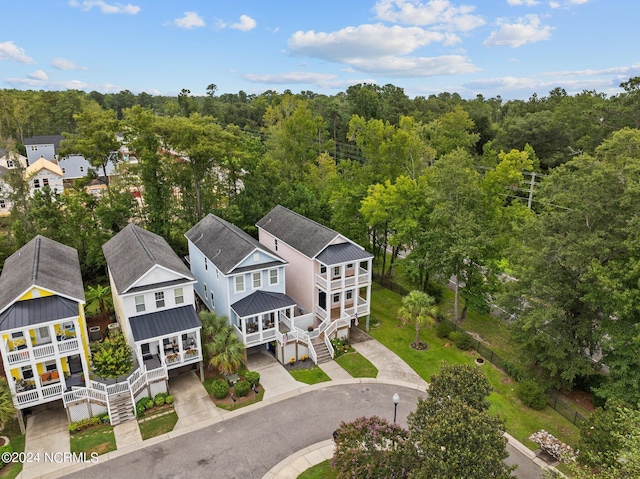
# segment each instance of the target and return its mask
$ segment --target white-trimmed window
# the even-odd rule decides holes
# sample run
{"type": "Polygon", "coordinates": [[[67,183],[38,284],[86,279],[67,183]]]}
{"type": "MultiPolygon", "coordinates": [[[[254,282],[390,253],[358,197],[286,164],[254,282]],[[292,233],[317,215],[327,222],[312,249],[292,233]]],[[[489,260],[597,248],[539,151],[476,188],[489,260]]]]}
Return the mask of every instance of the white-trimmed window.
{"type": "Polygon", "coordinates": [[[145,310],[145,303],[144,296],[142,295],[140,296],[136,296],[134,299],[136,308],[136,312],[144,312],[145,310]]]}
{"type": "Polygon", "coordinates": [[[350,300],[353,299],[353,290],[350,290],[346,291],[346,297],[345,295],[346,300],[350,300]]]}
{"type": "Polygon", "coordinates": [[[354,267],[353,263],[350,263],[346,265],[346,269],[353,269],[353,265],[354,267]]]}
{"type": "Polygon", "coordinates": [[[20,339],[24,339],[24,334],[22,331],[18,331],[16,332],[12,332],[11,335],[12,340],[20,339]]]}
{"type": "Polygon", "coordinates": [[[339,266],[335,266],[333,270],[334,276],[336,277],[340,276],[340,268],[339,266]]]}
{"type": "Polygon", "coordinates": [[[184,295],[183,288],[176,288],[175,290],[174,288],[175,304],[180,304],[184,303],[184,295]]]}
{"type": "Polygon", "coordinates": [[[269,272],[269,284],[272,285],[277,285],[279,281],[278,274],[278,269],[271,269],[269,272]]]}
{"type": "Polygon", "coordinates": [[[205,272],[206,271],[208,271],[208,260],[205,256],[204,261],[205,272]]]}
{"type": "Polygon", "coordinates": [[[278,240],[276,239],[274,239],[274,247],[275,251],[278,251],[278,240]]]}
{"type": "Polygon", "coordinates": [[[40,181],[39,179],[35,179],[34,178],[33,183],[34,188],[40,188],[40,181]]]}
{"type": "Polygon", "coordinates": [[[211,302],[211,307],[214,308],[215,308],[215,295],[213,289],[210,294],[211,302]]]}
{"type": "Polygon", "coordinates": [[[166,305],[165,304],[164,292],[156,292],[155,295],[156,308],[162,308],[166,305]]]}
{"type": "Polygon", "coordinates": [[[57,369],[57,365],[55,360],[51,360],[53,361],[46,361],[44,364],[46,373],[47,372],[56,371],[57,369]]]}
{"type": "Polygon", "coordinates": [[[43,186],[49,186],[49,180],[48,178],[44,178],[43,181],[43,186]]]}
{"type": "Polygon", "coordinates": [[[245,288],[244,281],[244,275],[238,275],[240,276],[236,276],[234,281],[235,283],[235,292],[238,293],[244,292],[245,288]]]}
{"type": "Polygon", "coordinates": [[[34,377],[32,367],[30,366],[23,366],[21,369],[22,376],[23,380],[31,379],[34,377]]]}
{"type": "Polygon", "coordinates": [[[334,293],[333,296],[333,303],[339,303],[340,301],[340,293],[334,293]]]}
{"type": "Polygon", "coordinates": [[[320,268],[320,272],[321,274],[325,274],[327,269],[326,266],[327,265],[321,265],[320,268]]]}
{"type": "Polygon", "coordinates": [[[207,285],[205,282],[203,285],[204,296],[205,300],[206,300],[208,288],[207,289],[207,285]]]}
{"type": "Polygon", "coordinates": [[[257,289],[262,287],[262,281],[261,272],[256,272],[252,273],[252,279],[253,289],[257,289]]]}

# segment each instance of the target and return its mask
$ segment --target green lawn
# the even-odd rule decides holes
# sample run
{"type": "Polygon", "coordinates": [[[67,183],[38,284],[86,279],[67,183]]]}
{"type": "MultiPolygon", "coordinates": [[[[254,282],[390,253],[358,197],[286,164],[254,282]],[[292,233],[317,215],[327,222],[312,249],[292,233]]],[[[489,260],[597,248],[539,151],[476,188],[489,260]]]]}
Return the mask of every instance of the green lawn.
{"type": "MultiPolygon", "coordinates": [[[[14,452],[24,452],[25,446],[25,436],[21,433],[17,419],[15,418],[6,423],[0,434],[8,437],[14,452]]],[[[4,478],[13,479],[18,476],[22,469],[22,463],[18,461],[6,465],[0,469],[0,477],[4,478]]]]}
{"type": "Polygon", "coordinates": [[[98,426],[94,426],[83,430],[71,435],[70,446],[71,453],[86,453],[88,457],[91,453],[95,452],[99,454],[103,454],[117,449],[116,444],[115,437],[112,426],[108,424],[98,426]]]}
{"type": "Polygon", "coordinates": [[[173,430],[179,418],[174,410],[169,413],[146,419],[141,420],[138,422],[143,441],[144,440],[169,432],[173,430]]]}
{"type": "MultiPolygon", "coordinates": [[[[426,351],[415,351],[409,347],[409,343],[415,339],[415,329],[410,326],[402,326],[396,315],[401,303],[401,296],[374,284],[372,288],[372,304],[371,313],[375,320],[376,327],[369,330],[372,336],[397,354],[415,370],[424,380],[429,381],[432,375],[438,372],[443,361],[450,364],[472,364],[479,355],[474,351],[467,352],[459,350],[454,346],[447,347],[448,340],[436,338],[434,327],[427,327],[421,330],[420,338],[430,346],[426,351]]],[[[490,411],[506,419],[506,431],[532,449],[537,449],[536,445],[527,439],[530,434],[541,429],[545,429],[564,442],[575,445],[579,436],[578,429],[549,407],[541,411],[536,411],[521,404],[515,394],[515,383],[505,374],[487,362],[483,367],[494,390],[489,399],[491,403],[490,411]]]]}
{"type": "Polygon", "coordinates": [[[331,460],[325,460],[301,473],[298,477],[298,479],[336,479],[336,474],[335,470],[331,467],[331,460]]]}
{"type": "Polygon", "coordinates": [[[317,366],[313,366],[315,367],[305,369],[293,370],[288,372],[298,381],[308,384],[314,384],[323,382],[331,380],[329,376],[321,369],[317,366]]]}
{"type": "Polygon", "coordinates": [[[368,377],[373,378],[377,377],[378,371],[376,367],[362,355],[356,352],[340,355],[335,361],[350,374],[354,378],[368,377]]]}

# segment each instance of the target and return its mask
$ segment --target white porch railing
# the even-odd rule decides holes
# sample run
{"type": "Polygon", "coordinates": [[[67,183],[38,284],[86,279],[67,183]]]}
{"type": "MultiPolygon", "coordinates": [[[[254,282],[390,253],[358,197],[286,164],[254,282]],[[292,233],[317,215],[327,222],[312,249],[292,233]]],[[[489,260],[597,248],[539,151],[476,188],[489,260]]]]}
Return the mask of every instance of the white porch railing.
{"type": "Polygon", "coordinates": [[[60,352],[63,353],[67,353],[67,352],[79,350],[80,346],[80,341],[76,338],[71,338],[66,340],[58,342],[58,347],[60,352]]]}
{"type": "Polygon", "coordinates": [[[41,390],[43,398],[48,398],[61,395],[62,391],[62,385],[61,383],[57,383],[55,384],[49,385],[42,388],[41,390]]]}
{"type": "Polygon", "coordinates": [[[27,348],[22,350],[18,350],[13,352],[9,352],[7,356],[9,364],[17,364],[23,362],[28,362],[30,359],[30,354],[27,348]]]}
{"type": "Polygon", "coordinates": [[[50,356],[55,354],[55,349],[54,344],[50,343],[48,344],[34,347],[33,349],[33,353],[35,358],[38,359],[45,357],[50,356]]]}
{"type": "Polygon", "coordinates": [[[41,398],[39,391],[37,389],[33,389],[25,392],[18,393],[14,396],[16,401],[17,405],[23,405],[38,402],[41,398]]]}
{"type": "Polygon", "coordinates": [[[62,341],[56,341],[31,348],[20,349],[15,351],[9,351],[8,343],[5,339],[5,350],[7,350],[7,360],[10,365],[15,365],[24,362],[29,362],[32,357],[35,359],[41,360],[48,357],[54,357],[57,353],[64,354],[80,350],[80,342],[78,338],[70,338],[62,341]]]}

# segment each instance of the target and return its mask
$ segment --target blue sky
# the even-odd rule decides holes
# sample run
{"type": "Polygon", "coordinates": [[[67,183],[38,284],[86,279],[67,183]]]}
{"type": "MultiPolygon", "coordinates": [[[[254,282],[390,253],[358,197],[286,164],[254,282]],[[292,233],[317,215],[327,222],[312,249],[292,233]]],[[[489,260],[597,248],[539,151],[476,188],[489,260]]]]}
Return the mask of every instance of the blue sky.
{"type": "Polygon", "coordinates": [[[640,4],[638,0],[403,0],[130,0],[0,0],[0,88],[59,90],[74,88],[87,91],[116,92],[126,90],[175,96],[183,87],[200,96],[212,82],[218,86],[218,94],[244,92],[257,94],[268,90],[336,94],[357,83],[395,84],[411,97],[451,91],[469,99],[477,96],[528,99],[534,91],[541,97],[557,86],[572,94],[591,89],[610,95],[620,92],[619,83],[640,74],[639,30],[640,4]]]}

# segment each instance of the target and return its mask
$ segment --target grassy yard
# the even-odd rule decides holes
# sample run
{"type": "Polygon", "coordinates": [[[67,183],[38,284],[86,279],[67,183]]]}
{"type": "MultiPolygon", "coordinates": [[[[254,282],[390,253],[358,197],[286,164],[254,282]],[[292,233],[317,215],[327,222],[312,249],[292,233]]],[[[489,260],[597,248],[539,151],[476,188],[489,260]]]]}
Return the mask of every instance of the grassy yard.
{"type": "Polygon", "coordinates": [[[98,426],[94,426],[83,430],[71,435],[70,446],[71,453],[80,453],[84,452],[88,456],[94,452],[101,454],[116,450],[116,443],[112,425],[107,424],[98,426]]]}
{"type": "Polygon", "coordinates": [[[356,352],[341,355],[336,360],[337,363],[348,372],[351,376],[355,378],[368,377],[373,378],[377,377],[378,371],[376,367],[362,355],[356,352]]]}
{"type": "Polygon", "coordinates": [[[298,477],[298,479],[336,479],[336,474],[335,470],[331,467],[331,460],[325,460],[301,473],[298,477]]]}
{"type": "Polygon", "coordinates": [[[314,384],[323,382],[331,380],[329,376],[321,369],[317,366],[313,366],[315,367],[305,369],[293,370],[288,372],[298,381],[308,384],[314,384]]]}
{"type": "MultiPolygon", "coordinates": [[[[415,351],[409,347],[409,343],[415,339],[415,328],[402,325],[395,315],[401,304],[401,296],[374,284],[371,313],[374,318],[375,327],[369,331],[372,336],[397,354],[415,370],[423,378],[429,382],[432,375],[438,372],[443,361],[450,364],[472,364],[479,355],[474,351],[462,351],[453,346],[447,346],[449,340],[436,338],[434,327],[427,327],[420,331],[421,340],[430,346],[426,351],[415,351]]],[[[529,435],[537,430],[544,429],[565,442],[575,445],[579,436],[578,429],[549,407],[541,411],[536,411],[523,405],[515,395],[515,383],[505,374],[487,362],[483,367],[494,390],[489,399],[491,403],[490,411],[506,419],[506,431],[532,449],[537,449],[537,445],[528,440],[529,435]]]]}
{"type": "Polygon", "coordinates": [[[138,422],[142,438],[144,440],[169,432],[173,430],[178,420],[178,417],[175,411],[171,411],[171,412],[140,420],[138,422]]]}
{"type": "MultiPolygon", "coordinates": [[[[25,436],[21,433],[17,419],[12,419],[6,423],[0,434],[8,437],[14,452],[24,452],[25,446],[25,436]]],[[[12,479],[18,476],[22,469],[22,462],[14,462],[4,466],[0,470],[0,478],[5,479],[12,479]]]]}

